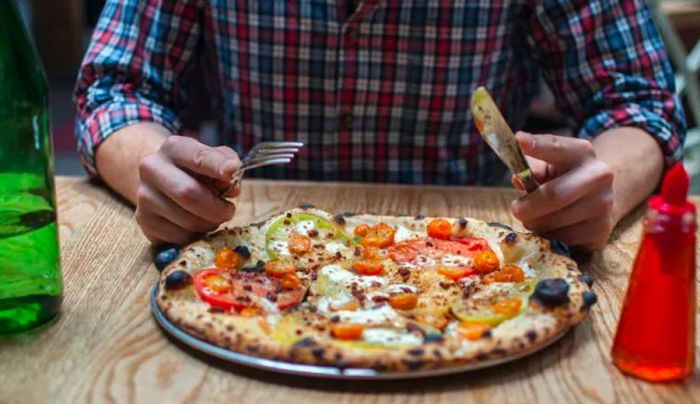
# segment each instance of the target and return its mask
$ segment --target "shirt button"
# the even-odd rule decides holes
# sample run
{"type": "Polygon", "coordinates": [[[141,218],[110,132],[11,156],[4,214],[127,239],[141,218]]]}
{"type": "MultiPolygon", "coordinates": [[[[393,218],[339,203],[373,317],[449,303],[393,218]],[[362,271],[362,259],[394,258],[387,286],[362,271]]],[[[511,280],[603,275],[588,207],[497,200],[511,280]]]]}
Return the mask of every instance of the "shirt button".
{"type": "Polygon", "coordinates": [[[353,116],[351,112],[345,112],[341,113],[341,123],[344,129],[351,129],[352,127],[353,120],[353,116]]]}
{"type": "Polygon", "coordinates": [[[346,31],[347,38],[352,41],[354,42],[358,40],[359,36],[359,31],[357,27],[353,26],[354,27],[349,27],[346,31]]]}

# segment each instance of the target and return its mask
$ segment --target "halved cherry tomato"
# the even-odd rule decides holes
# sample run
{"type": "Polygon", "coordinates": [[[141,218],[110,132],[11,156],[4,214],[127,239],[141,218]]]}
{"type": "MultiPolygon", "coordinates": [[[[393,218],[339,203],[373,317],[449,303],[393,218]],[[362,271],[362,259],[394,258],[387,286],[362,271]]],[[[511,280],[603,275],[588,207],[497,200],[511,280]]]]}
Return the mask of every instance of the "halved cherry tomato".
{"type": "Polygon", "coordinates": [[[347,340],[357,340],[361,338],[365,327],[361,324],[337,323],[330,326],[332,336],[338,339],[347,340]]]}
{"type": "Polygon", "coordinates": [[[414,293],[402,293],[389,297],[388,301],[391,307],[398,310],[410,310],[416,307],[418,300],[418,296],[414,293]]]}
{"type": "Polygon", "coordinates": [[[213,269],[205,269],[198,272],[193,276],[193,284],[196,292],[200,298],[212,306],[226,310],[233,309],[239,310],[250,305],[250,299],[238,299],[231,293],[232,289],[232,282],[225,270],[211,268],[213,269]]]}
{"type": "Polygon", "coordinates": [[[232,275],[233,289],[229,294],[244,306],[253,306],[256,300],[262,298],[267,299],[275,303],[281,311],[294,306],[301,302],[305,293],[305,288],[301,285],[293,289],[283,289],[280,278],[267,276],[267,275],[258,273],[238,272],[232,275]]]}
{"type": "Polygon", "coordinates": [[[477,237],[462,237],[458,238],[452,238],[452,241],[454,241],[464,245],[467,249],[469,251],[477,252],[482,251],[486,251],[490,250],[488,243],[485,239],[477,237]]]}
{"type": "Polygon", "coordinates": [[[285,261],[277,260],[272,260],[265,263],[264,269],[266,274],[271,276],[280,277],[285,274],[292,273],[296,271],[294,264],[285,261]]]}
{"type": "Polygon", "coordinates": [[[434,219],[428,224],[427,231],[428,236],[439,239],[447,240],[451,238],[452,232],[452,224],[448,221],[444,219],[434,219]]]}
{"type": "Polygon", "coordinates": [[[266,335],[270,335],[272,331],[272,329],[269,324],[265,318],[261,318],[258,320],[258,324],[261,329],[266,335]]]}
{"type": "Polygon", "coordinates": [[[447,277],[455,281],[461,279],[474,273],[474,269],[468,266],[462,267],[441,267],[443,266],[437,268],[438,273],[447,277]]]}
{"type": "Polygon", "coordinates": [[[382,257],[380,248],[369,246],[365,247],[363,247],[363,254],[364,258],[371,259],[381,259],[382,257]]]}
{"type": "Polygon", "coordinates": [[[329,309],[333,312],[340,311],[355,311],[358,309],[359,305],[357,301],[353,299],[348,302],[338,306],[330,305],[329,309]]]}
{"type": "Polygon", "coordinates": [[[525,281],[525,276],[523,270],[519,267],[515,265],[510,264],[506,265],[497,271],[486,274],[482,279],[485,284],[488,284],[496,282],[512,282],[517,283],[525,281]]]}
{"type": "Polygon", "coordinates": [[[364,237],[368,232],[370,228],[370,226],[366,224],[359,224],[354,230],[354,235],[360,237],[364,237]]]}
{"type": "Polygon", "coordinates": [[[353,264],[353,268],[356,273],[363,275],[377,275],[383,273],[384,267],[381,261],[375,260],[365,259],[367,260],[358,260],[353,264]]]}
{"type": "Polygon", "coordinates": [[[512,317],[516,315],[520,311],[522,303],[522,299],[519,297],[514,297],[504,300],[503,300],[494,304],[491,309],[494,313],[503,315],[508,317],[512,317]]]}
{"type": "Polygon", "coordinates": [[[460,336],[469,340],[474,341],[481,339],[486,331],[490,330],[492,328],[488,325],[479,323],[469,322],[461,322],[456,329],[456,333],[460,336]]]}
{"type": "Polygon", "coordinates": [[[492,272],[498,269],[500,264],[499,260],[496,254],[492,251],[484,251],[479,253],[474,256],[474,267],[478,273],[487,273],[492,272]]]}
{"type": "Polygon", "coordinates": [[[283,289],[295,289],[301,285],[301,281],[295,273],[287,273],[279,277],[279,282],[283,289]]]}
{"type": "Polygon", "coordinates": [[[370,246],[383,248],[386,247],[394,243],[395,230],[387,224],[383,223],[378,224],[370,227],[367,233],[359,243],[364,247],[370,246]]]}
{"type": "Polygon", "coordinates": [[[221,247],[217,252],[215,258],[215,263],[216,267],[220,268],[229,269],[238,269],[241,265],[242,260],[238,253],[227,247],[221,247]]]}
{"type": "Polygon", "coordinates": [[[423,314],[421,315],[417,315],[416,318],[417,322],[428,324],[437,329],[442,330],[447,326],[448,321],[445,315],[423,314]]]}
{"type": "Polygon", "coordinates": [[[311,250],[312,245],[310,237],[304,235],[297,232],[291,232],[288,237],[288,248],[291,253],[295,255],[299,256],[303,255],[311,250]]]}

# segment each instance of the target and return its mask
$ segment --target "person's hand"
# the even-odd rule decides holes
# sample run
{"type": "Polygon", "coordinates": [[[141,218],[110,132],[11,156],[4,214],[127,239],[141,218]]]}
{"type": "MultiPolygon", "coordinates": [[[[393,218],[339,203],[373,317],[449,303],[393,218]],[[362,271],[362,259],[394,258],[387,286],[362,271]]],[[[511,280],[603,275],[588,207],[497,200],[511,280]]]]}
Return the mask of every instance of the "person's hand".
{"type": "MultiPolygon", "coordinates": [[[[578,246],[591,250],[603,248],[615,224],[613,212],[613,171],[606,163],[597,158],[592,144],[587,140],[550,135],[535,135],[519,132],[516,137],[534,172],[541,185],[534,191],[512,202],[511,207],[512,213],[530,230],[547,238],[555,239],[573,246],[578,246]]],[[[513,180],[514,185],[523,188],[515,176],[513,180]]]]}
{"type": "MultiPolygon", "coordinates": [[[[170,243],[181,245],[192,239],[195,235],[212,230],[231,218],[235,211],[235,205],[217,196],[208,185],[213,182],[219,188],[225,187],[240,164],[237,154],[228,147],[209,147],[191,138],[179,136],[169,136],[158,151],[142,159],[139,165],[140,182],[138,188],[136,208],[136,219],[144,234],[153,244],[170,243]]],[[[234,197],[241,191],[237,187],[226,196],[234,197]]]]}

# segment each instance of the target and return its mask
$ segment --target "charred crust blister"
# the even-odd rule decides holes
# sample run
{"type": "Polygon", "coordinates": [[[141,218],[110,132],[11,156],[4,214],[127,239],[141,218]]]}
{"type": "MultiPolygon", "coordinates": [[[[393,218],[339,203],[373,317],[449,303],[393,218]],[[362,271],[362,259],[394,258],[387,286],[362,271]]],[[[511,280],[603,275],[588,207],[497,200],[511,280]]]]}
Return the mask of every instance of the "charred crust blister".
{"type": "Polygon", "coordinates": [[[514,244],[517,240],[517,234],[514,232],[510,232],[512,233],[507,234],[504,239],[505,243],[510,245],[514,244]]]}
{"type": "Polygon", "coordinates": [[[243,272],[256,273],[261,273],[264,271],[265,263],[264,261],[260,260],[259,259],[255,265],[256,266],[253,266],[243,267],[239,270],[243,272]]]}
{"type": "Polygon", "coordinates": [[[578,276],[578,278],[581,282],[585,283],[588,287],[592,287],[592,286],[594,282],[593,277],[587,274],[582,274],[578,276]]]}
{"type": "Polygon", "coordinates": [[[513,232],[514,230],[513,228],[507,225],[497,222],[488,222],[487,224],[492,227],[500,228],[503,229],[513,232]]]}
{"type": "Polygon", "coordinates": [[[570,249],[567,244],[564,243],[558,240],[553,239],[551,240],[550,241],[550,245],[552,252],[553,252],[560,255],[568,257],[571,257],[571,253],[570,249]]]}
{"type": "Polygon", "coordinates": [[[347,211],[343,213],[342,212],[342,216],[348,218],[346,217],[351,217],[356,215],[356,213],[355,212],[347,211]]]}
{"type": "Polygon", "coordinates": [[[170,273],[166,276],[165,281],[165,289],[171,290],[180,289],[191,284],[192,278],[190,274],[182,270],[178,270],[170,273]]]}
{"type": "Polygon", "coordinates": [[[251,257],[251,255],[250,251],[248,247],[243,245],[238,245],[240,246],[235,247],[234,251],[243,258],[247,259],[251,257]]]}
{"type": "Polygon", "coordinates": [[[341,225],[345,225],[346,223],[346,221],[343,215],[342,214],[338,214],[334,216],[334,220],[337,224],[341,225]]]}
{"type": "Polygon", "coordinates": [[[585,310],[588,309],[598,302],[597,301],[597,296],[594,292],[590,291],[586,291],[582,293],[583,304],[581,308],[585,310]]]}
{"type": "Polygon", "coordinates": [[[179,254],[179,249],[175,247],[169,247],[159,251],[154,258],[154,263],[158,271],[162,271],[165,267],[171,263],[176,260],[179,254]]]}
{"type": "Polygon", "coordinates": [[[443,341],[444,339],[443,335],[436,333],[427,333],[424,338],[423,341],[425,343],[438,343],[443,341]]]}
{"type": "Polygon", "coordinates": [[[308,203],[304,203],[300,205],[299,204],[299,208],[305,210],[312,209],[316,208],[316,206],[312,204],[308,203]]]}
{"type": "Polygon", "coordinates": [[[569,302],[569,284],[562,278],[549,278],[538,281],[531,299],[535,299],[547,307],[553,307],[565,304],[569,302]]]}
{"type": "Polygon", "coordinates": [[[421,220],[425,218],[425,216],[421,214],[416,214],[414,217],[415,220],[421,220]]]}
{"type": "Polygon", "coordinates": [[[534,330],[530,330],[526,332],[526,336],[530,343],[534,343],[537,338],[537,332],[534,330]]]}
{"type": "Polygon", "coordinates": [[[459,225],[462,229],[466,227],[468,223],[467,219],[464,217],[460,217],[459,220],[459,225]]]}

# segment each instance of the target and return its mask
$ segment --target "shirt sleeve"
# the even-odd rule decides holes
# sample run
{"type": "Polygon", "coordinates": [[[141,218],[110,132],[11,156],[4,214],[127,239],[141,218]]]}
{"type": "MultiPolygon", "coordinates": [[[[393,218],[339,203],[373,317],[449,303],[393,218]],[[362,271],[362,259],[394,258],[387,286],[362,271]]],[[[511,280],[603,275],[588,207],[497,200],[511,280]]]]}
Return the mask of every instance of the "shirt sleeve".
{"type": "Polygon", "coordinates": [[[602,132],[613,127],[630,126],[641,128],[656,138],[662,149],[666,166],[680,160],[686,130],[685,117],[679,100],[675,93],[675,80],[665,52],[663,43],[652,20],[650,12],[642,0],[548,0],[532,2],[528,19],[529,45],[537,56],[545,79],[551,87],[560,110],[573,117],[579,126],[577,136],[592,139],[602,132]]]}
{"type": "Polygon", "coordinates": [[[147,121],[158,123],[175,134],[181,127],[175,111],[185,100],[182,79],[198,46],[200,29],[198,0],[177,1],[173,0],[108,0],[101,14],[79,73],[75,94],[77,110],[76,123],[76,133],[78,148],[83,164],[90,175],[96,176],[95,151],[104,140],[117,130],[135,123],[147,121]]]}

